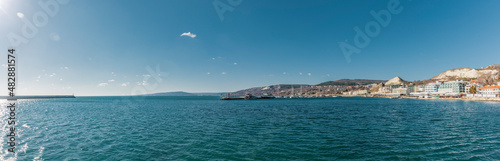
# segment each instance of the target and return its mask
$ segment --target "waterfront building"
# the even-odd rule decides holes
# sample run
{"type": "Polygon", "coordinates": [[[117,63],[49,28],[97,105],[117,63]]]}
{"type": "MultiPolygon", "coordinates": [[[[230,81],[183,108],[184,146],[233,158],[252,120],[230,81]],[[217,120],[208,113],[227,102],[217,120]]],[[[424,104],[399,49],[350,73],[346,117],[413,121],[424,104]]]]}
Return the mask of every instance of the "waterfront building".
{"type": "Polygon", "coordinates": [[[454,81],[446,82],[440,85],[438,91],[440,93],[465,93],[465,87],[467,84],[468,83],[462,80],[456,80],[458,81],[454,81]]]}
{"type": "Polygon", "coordinates": [[[382,87],[379,89],[379,93],[392,93],[392,89],[389,87],[382,87]]]}
{"type": "Polygon", "coordinates": [[[401,83],[403,84],[394,84],[384,86],[387,87],[390,89],[394,89],[398,88],[405,87],[405,84],[401,83]]]}
{"type": "Polygon", "coordinates": [[[473,85],[477,86],[479,83],[480,82],[476,79],[477,80],[472,80],[469,82],[472,86],[473,85]]]}
{"type": "Polygon", "coordinates": [[[411,89],[411,93],[412,92],[418,93],[425,92],[425,86],[427,85],[416,85],[412,86],[409,86],[407,87],[411,89]]]}
{"type": "Polygon", "coordinates": [[[494,85],[492,86],[486,86],[479,88],[479,93],[483,95],[486,95],[488,97],[499,97],[500,95],[500,86],[498,85],[494,85]]]}
{"type": "Polygon", "coordinates": [[[363,95],[368,94],[368,90],[355,90],[357,91],[353,91],[352,94],[353,95],[363,95]]]}
{"type": "Polygon", "coordinates": [[[465,86],[465,93],[469,94],[473,94],[470,92],[470,88],[473,86],[477,87],[476,88],[476,93],[479,93],[477,92],[479,88],[483,86],[483,85],[478,82],[478,80],[473,80],[469,82],[470,83],[465,86]]]}
{"type": "MultiPolygon", "coordinates": [[[[470,90],[472,86],[475,86],[471,84],[467,84],[465,87],[465,93],[467,94],[471,94],[470,90]]],[[[476,88],[477,90],[477,87],[476,88]]]]}
{"type": "Polygon", "coordinates": [[[425,92],[428,93],[433,93],[438,92],[439,88],[440,88],[441,82],[437,81],[438,82],[427,84],[425,87],[425,92]]]}
{"type": "Polygon", "coordinates": [[[392,90],[392,93],[394,93],[402,95],[410,95],[411,91],[411,90],[410,88],[406,88],[400,87],[402,88],[396,88],[392,90]]]}

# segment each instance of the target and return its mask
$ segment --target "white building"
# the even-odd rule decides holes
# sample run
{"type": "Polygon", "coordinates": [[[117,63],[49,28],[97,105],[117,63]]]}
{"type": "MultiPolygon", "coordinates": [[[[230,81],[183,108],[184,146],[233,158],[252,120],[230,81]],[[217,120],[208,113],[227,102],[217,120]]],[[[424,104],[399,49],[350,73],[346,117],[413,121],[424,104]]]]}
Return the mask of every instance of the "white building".
{"type": "Polygon", "coordinates": [[[462,80],[456,80],[458,81],[454,81],[446,82],[440,85],[438,91],[440,93],[465,93],[465,88],[467,84],[468,83],[462,80]]]}
{"type": "Polygon", "coordinates": [[[353,95],[364,95],[368,93],[368,91],[366,90],[355,90],[357,91],[353,91],[352,94],[353,95]]]}
{"type": "Polygon", "coordinates": [[[499,97],[500,95],[500,86],[498,85],[494,85],[492,86],[486,86],[479,88],[479,93],[483,95],[489,95],[491,97],[499,97]]]}
{"type": "Polygon", "coordinates": [[[436,83],[431,83],[426,85],[425,88],[425,92],[428,93],[434,93],[438,92],[439,88],[440,88],[441,82],[437,81],[436,83]]]}
{"type": "Polygon", "coordinates": [[[396,88],[392,90],[392,93],[395,93],[405,95],[410,95],[411,91],[411,89],[409,88],[404,88],[400,87],[402,88],[396,88]]]}
{"type": "Polygon", "coordinates": [[[389,87],[381,87],[379,90],[380,93],[392,93],[392,89],[389,87]]]}

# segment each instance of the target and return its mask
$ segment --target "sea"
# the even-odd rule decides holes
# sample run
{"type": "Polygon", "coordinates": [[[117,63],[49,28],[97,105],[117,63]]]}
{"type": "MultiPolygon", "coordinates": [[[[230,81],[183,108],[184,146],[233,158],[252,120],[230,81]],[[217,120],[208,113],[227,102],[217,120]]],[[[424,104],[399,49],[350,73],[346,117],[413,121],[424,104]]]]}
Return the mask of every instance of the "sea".
{"type": "Polygon", "coordinates": [[[0,119],[2,129],[0,160],[170,160],[500,160],[500,102],[490,102],[372,98],[352,97],[299,99],[245,100],[221,101],[219,97],[126,96],[128,97],[80,97],[69,99],[18,100],[16,109],[15,140],[16,144],[15,153],[7,151],[11,146],[7,145],[9,129],[8,121],[9,113],[6,101],[1,102],[0,119]]]}

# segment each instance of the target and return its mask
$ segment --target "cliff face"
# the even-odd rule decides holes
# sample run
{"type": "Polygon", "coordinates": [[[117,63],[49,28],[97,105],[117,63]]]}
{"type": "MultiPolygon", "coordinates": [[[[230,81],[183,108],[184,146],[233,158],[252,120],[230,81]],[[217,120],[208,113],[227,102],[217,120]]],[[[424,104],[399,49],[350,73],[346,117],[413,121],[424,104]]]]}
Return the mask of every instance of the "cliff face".
{"type": "Polygon", "coordinates": [[[394,77],[396,78],[393,78],[386,82],[385,85],[399,85],[403,83],[404,83],[408,82],[399,77],[394,77]]]}
{"type": "Polygon", "coordinates": [[[500,65],[491,65],[491,66],[480,68],[482,69],[461,68],[448,70],[430,79],[434,80],[445,81],[450,81],[460,79],[485,79],[492,78],[496,77],[499,73],[500,69],[500,65]]]}

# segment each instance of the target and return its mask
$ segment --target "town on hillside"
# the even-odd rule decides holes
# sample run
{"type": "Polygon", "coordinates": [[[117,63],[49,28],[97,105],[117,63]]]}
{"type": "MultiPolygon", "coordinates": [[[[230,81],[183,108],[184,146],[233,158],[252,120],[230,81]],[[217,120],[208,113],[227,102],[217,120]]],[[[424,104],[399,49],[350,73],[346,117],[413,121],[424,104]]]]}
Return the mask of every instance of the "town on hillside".
{"type": "MultiPolygon", "coordinates": [[[[458,80],[442,82],[443,81],[436,81],[431,83],[423,84],[417,84],[413,82],[409,82],[405,81],[399,77],[396,77],[384,83],[379,84],[369,89],[348,91],[344,92],[343,91],[343,95],[356,96],[387,96],[392,97],[407,96],[423,98],[451,98],[474,97],[496,98],[500,98],[500,82],[496,82],[496,84],[488,85],[482,83],[476,79],[468,81],[466,80],[458,80]]],[[[498,75],[494,78],[498,79],[498,75]]]]}
{"type": "Polygon", "coordinates": [[[396,77],[384,83],[381,83],[370,89],[347,91],[342,94],[354,96],[356,95],[375,96],[382,96],[397,97],[404,96],[422,98],[500,98],[500,82],[499,73],[500,65],[491,65],[491,66],[478,69],[462,68],[449,70],[442,73],[437,76],[425,81],[420,81],[408,82],[399,77],[396,77]]]}
{"type": "Polygon", "coordinates": [[[318,97],[353,96],[376,97],[405,98],[450,98],[487,99],[491,98],[500,100],[500,65],[492,65],[481,69],[461,68],[448,70],[430,79],[422,81],[406,81],[399,77],[396,77],[387,81],[383,80],[376,80],[356,79],[352,80],[346,79],[325,82],[317,85],[310,85],[286,84],[274,85],[263,87],[257,87],[238,91],[231,94],[236,95],[243,95],[247,94],[256,95],[265,95],[269,94],[286,97],[292,96],[301,98],[318,97]]]}

